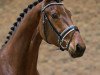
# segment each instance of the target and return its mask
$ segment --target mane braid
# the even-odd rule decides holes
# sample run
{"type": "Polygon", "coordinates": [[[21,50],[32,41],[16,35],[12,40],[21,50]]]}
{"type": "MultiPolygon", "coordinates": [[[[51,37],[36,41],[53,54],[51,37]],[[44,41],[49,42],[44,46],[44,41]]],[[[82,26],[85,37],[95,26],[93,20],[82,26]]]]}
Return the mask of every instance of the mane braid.
{"type": "Polygon", "coordinates": [[[23,10],[23,13],[20,13],[19,17],[18,17],[16,22],[14,23],[10,29],[10,30],[6,38],[6,40],[2,46],[3,47],[7,44],[13,34],[13,33],[18,26],[20,22],[21,22],[25,15],[26,14],[27,14],[29,10],[30,10],[40,2],[38,1],[37,1],[33,2],[33,3],[28,5],[28,7],[23,10]]]}

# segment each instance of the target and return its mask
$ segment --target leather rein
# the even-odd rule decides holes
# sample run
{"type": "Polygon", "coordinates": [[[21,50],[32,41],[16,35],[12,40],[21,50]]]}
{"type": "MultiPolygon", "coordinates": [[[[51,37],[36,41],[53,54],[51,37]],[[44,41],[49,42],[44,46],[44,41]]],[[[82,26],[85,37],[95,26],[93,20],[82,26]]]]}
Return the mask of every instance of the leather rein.
{"type": "Polygon", "coordinates": [[[63,3],[52,3],[48,4],[46,6],[42,7],[42,10],[41,11],[43,14],[42,18],[43,20],[44,34],[46,42],[50,44],[48,41],[47,37],[46,28],[47,22],[48,24],[56,34],[58,38],[58,42],[60,50],[64,51],[65,50],[69,50],[69,47],[72,40],[73,34],[74,36],[75,31],[78,31],[79,33],[79,30],[77,26],[73,25],[71,25],[64,30],[63,29],[63,33],[62,31],[61,33],[57,31],[57,30],[54,26],[49,19],[47,14],[45,13],[45,9],[46,9],[51,6],[54,5],[63,5],[63,3]],[[70,32],[74,32],[73,33],[71,37],[66,46],[65,48],[62,44],[62,43],[66,41],[64,39],[70,32]]]}

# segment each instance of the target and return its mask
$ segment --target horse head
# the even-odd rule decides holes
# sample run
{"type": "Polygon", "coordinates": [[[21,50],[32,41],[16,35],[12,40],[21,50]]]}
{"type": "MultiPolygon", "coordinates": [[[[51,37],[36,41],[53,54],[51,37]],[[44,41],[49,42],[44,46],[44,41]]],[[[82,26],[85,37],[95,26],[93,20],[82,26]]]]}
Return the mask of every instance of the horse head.
{"type": "Polygon", "coordinates": [[[79,28],[73,24],[73,22],[71,18],[71,12],[65,8],[63,4],[63,0],[43,0],[42,2],[41,15],[41,19],[39,23],[39,29],[38,27],[40,34],[45,41],[51,44],[53,44],[60,48],[60,50],[65,51],[63,50],[67,50],[69,53],[73,58],[80,57],[83,55],[86,48],[85,43],[84,43],[82,38],[80,34],[79,28]]]}

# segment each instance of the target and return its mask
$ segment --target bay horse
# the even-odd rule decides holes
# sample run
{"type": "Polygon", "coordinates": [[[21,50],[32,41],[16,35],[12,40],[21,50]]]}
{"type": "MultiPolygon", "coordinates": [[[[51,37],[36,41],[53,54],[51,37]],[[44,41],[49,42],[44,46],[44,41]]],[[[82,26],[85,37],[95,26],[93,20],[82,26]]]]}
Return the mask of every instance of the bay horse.
{"type": "Polygon", "coordinates": [[[40,0],[30,4],[25,10],[24,8],[24,12],[19,15],[21,16],[17,18],[17,22],[15,22],[11,28],[11,30],[8,34],[10,35],[8,36],[7,37],[8,40],[7,40],[0,50],[0,75],[39,75],[38,71],[37,70],[37,63],[39,47],[41,43],[42,40],[44,39],[47,43],[52,44],[60,48],[60,50],[64,51],[68,51],[71,56],[71,57],[75,58],[80,57],[83,55],[86,48],[85,43],[84,43],[80,34],[80,32],[77,26],[74,25],[71,19],[71,15],[70,11],[65,8],[63,4],[63,0],[40,0]]]}

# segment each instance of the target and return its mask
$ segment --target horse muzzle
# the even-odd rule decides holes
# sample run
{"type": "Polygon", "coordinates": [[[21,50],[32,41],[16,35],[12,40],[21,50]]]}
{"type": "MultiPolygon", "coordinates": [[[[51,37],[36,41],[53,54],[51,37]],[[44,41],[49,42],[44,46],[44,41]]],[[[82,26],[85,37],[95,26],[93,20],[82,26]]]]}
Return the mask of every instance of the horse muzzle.
{"type": "Polygon", "coordinates": [[[75,58],[82,57],[85,51],[86,47],[84,46],[85,47],[81,47],[78,43],[76,46],[76,50],[72,49],[69,49],[68,51],[71,56],[71,57],[75,58]]]}

